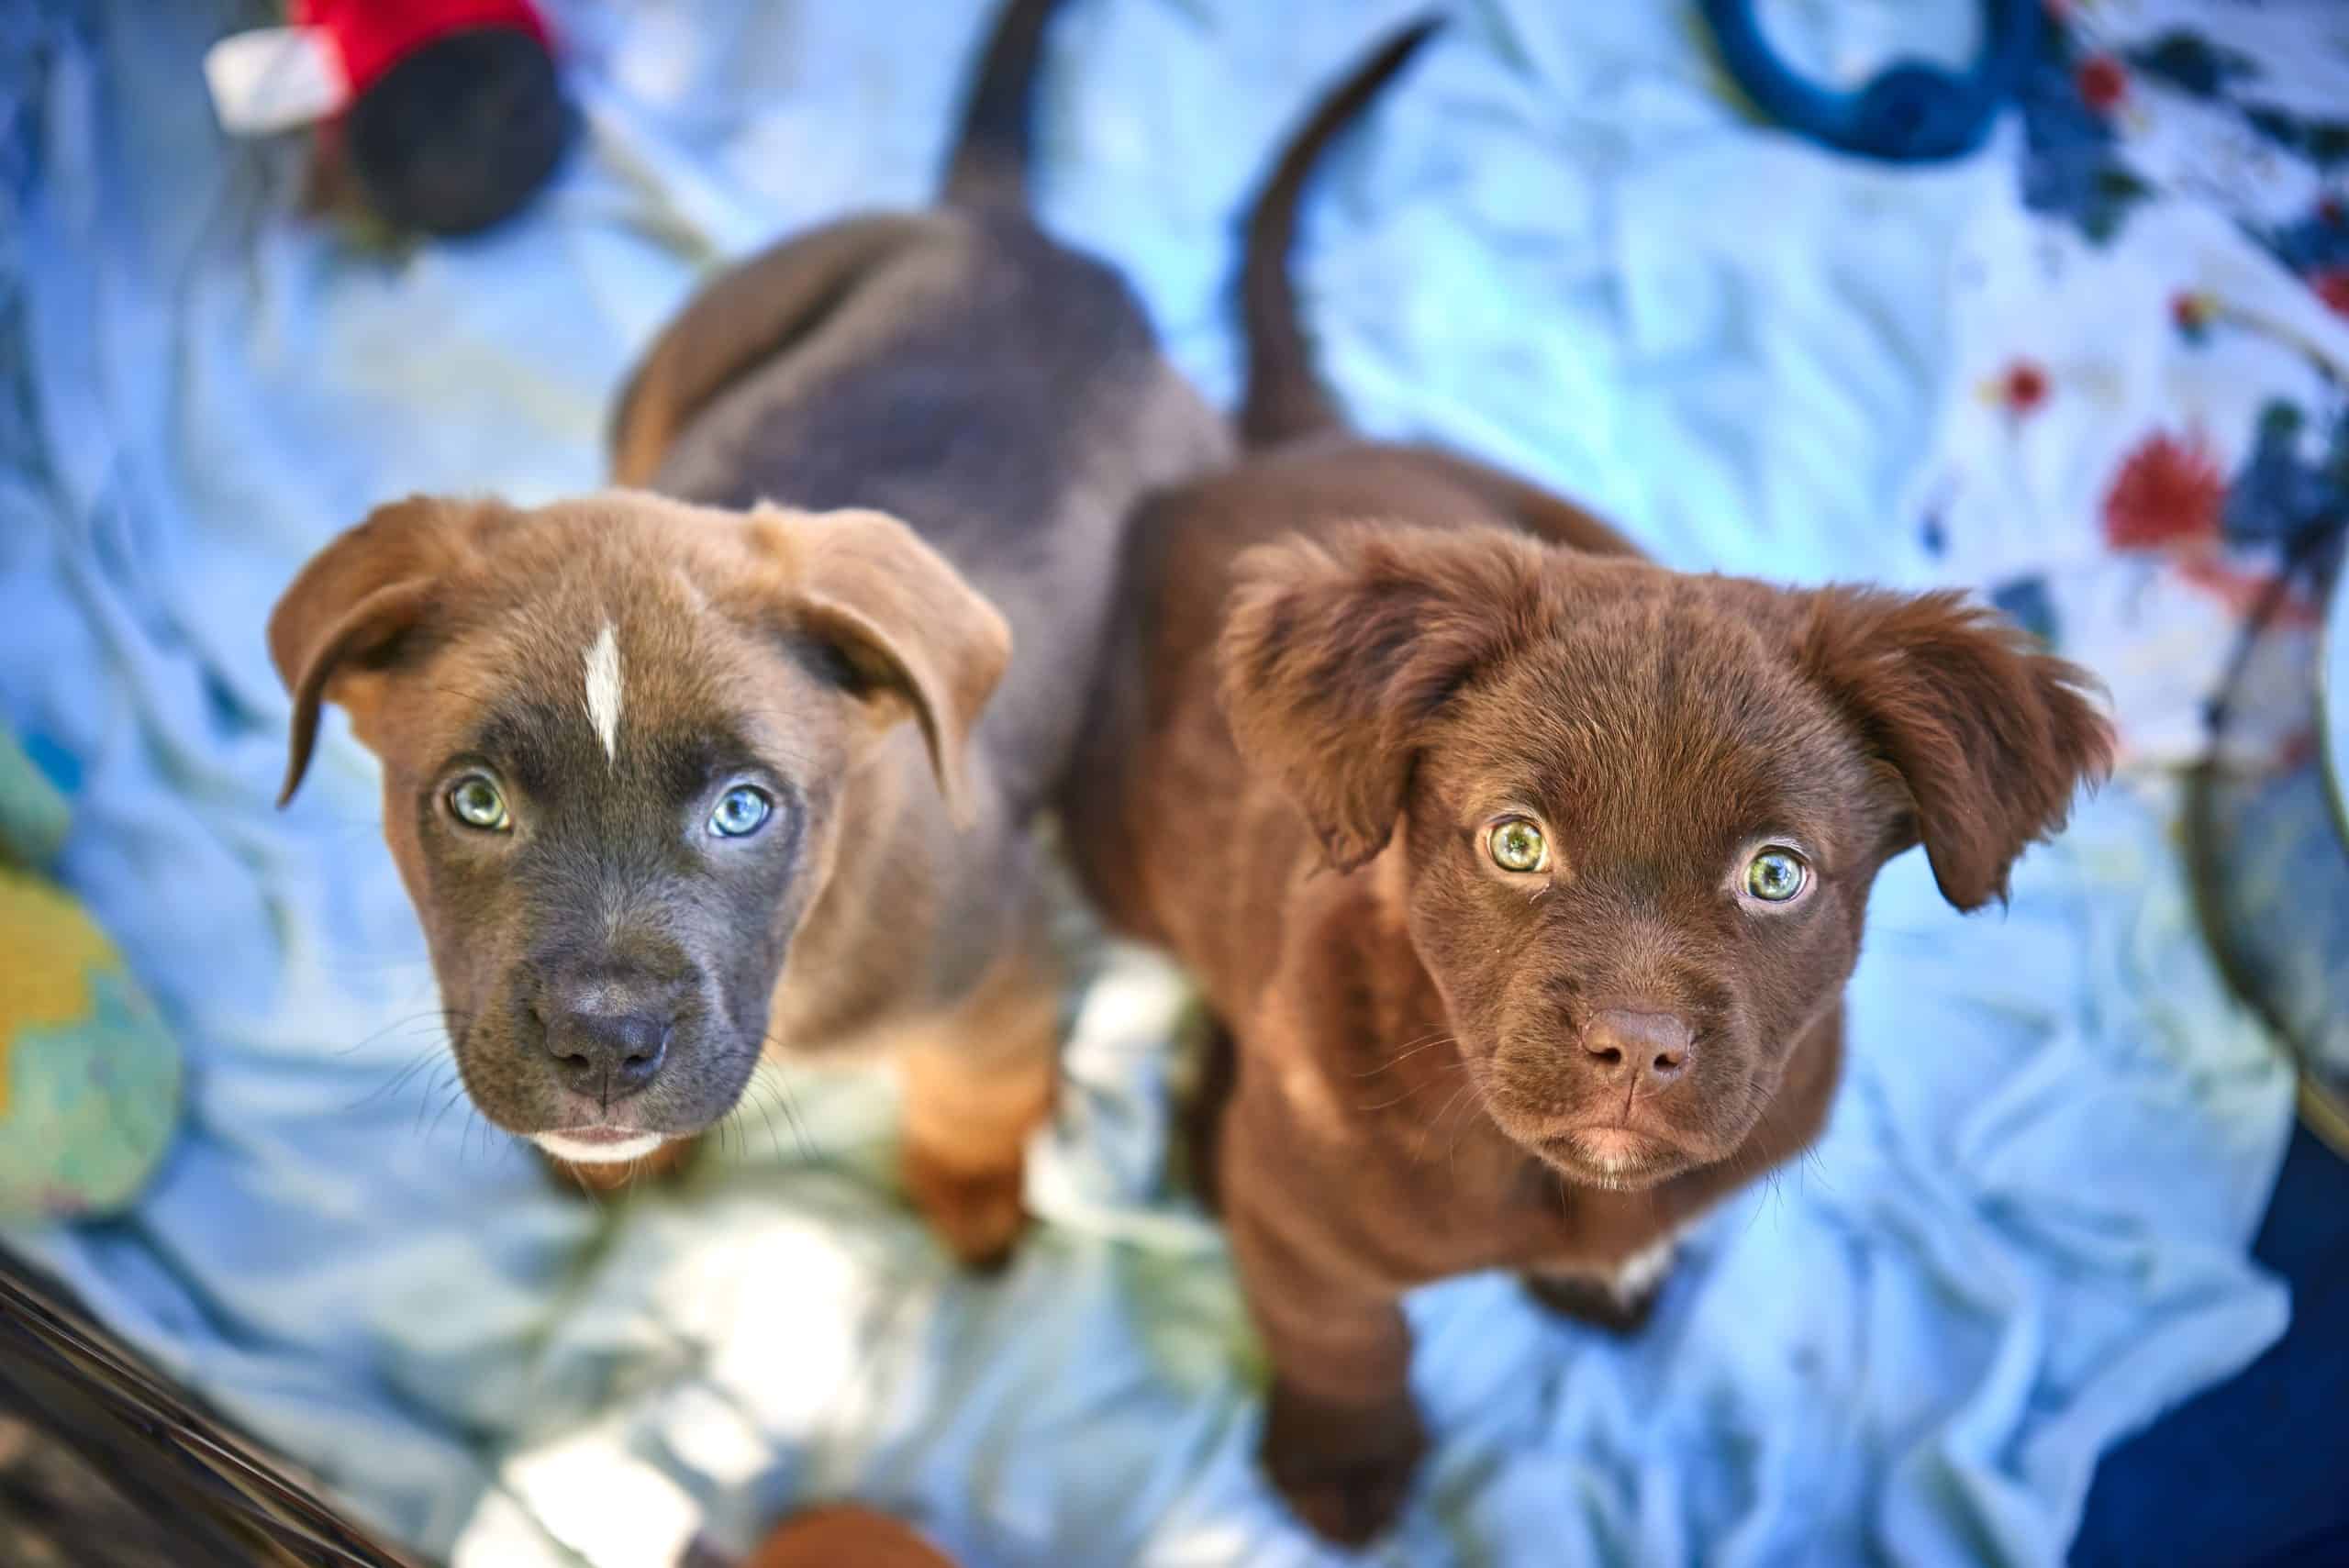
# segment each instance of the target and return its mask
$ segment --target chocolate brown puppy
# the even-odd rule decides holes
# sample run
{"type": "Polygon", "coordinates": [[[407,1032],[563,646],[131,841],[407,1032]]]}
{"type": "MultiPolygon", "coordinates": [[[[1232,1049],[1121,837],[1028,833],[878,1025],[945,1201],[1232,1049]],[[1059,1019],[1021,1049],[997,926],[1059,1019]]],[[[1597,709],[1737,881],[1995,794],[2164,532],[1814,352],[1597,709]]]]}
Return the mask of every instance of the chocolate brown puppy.
{"type": "Polygon", "coordinates": [[[1871,882],[1887,860],[1921,842],[1947,900],[1968,911],[1999,896],[2015,857],[2061,823],[2078,785],[2108,768],[2111,740],[2077,670],[2036,652],[2016,629],[1956,595],[1789,587],[1670,572],[1642,561],[1600,522],[1523,483],[1444,452],[1348,438],[1309,373],[1285,267],[1298,195],[1314,157],[1421,39],[1395,43],[1314,117],[1270,181],[1252,220],[1243,285],[1251,357],[1245,464],[1154,498],[1136,525],[1113,648],[1066,812],[1081,874],[1115,925],[1169,949],[1193,971],[1234,1052],[1210,1130],[1211,1184],[1274,1373],[1262,1453],[1275,1484],[1312,1529],[1345,1543],[1375,1534],[1401,1506],[1426,1441],[1411,1395],[1404,1292],[1449,1274],[1508,1267],[1551,1305],[1626,1327],[1646,1307],[1688,1222],[1807,1146],[1827,1118],[1842,1051],[1842,992],[1858,954],[1871,882]]]}
{"type": "Polygon", "coordinates": [[[787,241],[715,280],[659,338],[618,400],[611,444],[618,491],[525,510],[492,500],[417,498],[384,507],[327,547],[284,595],[269,627],[273,656],[295,699],[287,795],[307,766],[323,702],[339,703],[383,765],[385,832],[426,931],[463,1083],[485,1118],[572,1163],[622,1170],[732,1112],[763,1054],[893,1051],[907,1078],[905,1174],[913,1195],[948,1242],[973,1262],[1000,1257],[1021,1224],[1021,1145],[1053,1093],[1059,976],[1041,921],[1032,822],[1065,767],[1103,628],[1122,527],[1139,495],[1228,456],[1224,426],[1163,361],[1142,309],[1113,270],[1044,236],[1024,209],[1028,103],[1051,0],[1017,0],[997,23],[937,211],[854,218],[787,241]]]}

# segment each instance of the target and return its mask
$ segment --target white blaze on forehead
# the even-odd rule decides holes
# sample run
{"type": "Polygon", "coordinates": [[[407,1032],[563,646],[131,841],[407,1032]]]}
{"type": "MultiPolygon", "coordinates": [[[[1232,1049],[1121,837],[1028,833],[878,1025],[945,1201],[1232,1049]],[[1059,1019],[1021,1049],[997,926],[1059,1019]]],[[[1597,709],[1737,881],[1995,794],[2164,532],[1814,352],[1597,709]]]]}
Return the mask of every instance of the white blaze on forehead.
{"type": "Polygon", "coordinates": [[[609,762],[616,763],[618,728],[623,706],[623,685],[621,663],[613,625],[606,620],[597,638],[584,655],[584,685],[586,712],[609,762]]]}

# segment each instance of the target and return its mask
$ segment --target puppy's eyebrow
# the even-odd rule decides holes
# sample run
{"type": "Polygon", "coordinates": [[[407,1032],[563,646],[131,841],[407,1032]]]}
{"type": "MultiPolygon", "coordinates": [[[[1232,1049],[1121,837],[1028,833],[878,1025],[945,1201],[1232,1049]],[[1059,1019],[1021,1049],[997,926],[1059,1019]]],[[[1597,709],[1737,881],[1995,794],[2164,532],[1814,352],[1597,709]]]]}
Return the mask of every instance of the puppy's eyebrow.
{"type": "Polygon", "coordinates": [[[560,770],[549,737],[562,717],[549,705],[533,703],[498,707],[473,730],[467,750],[496,763],[509,774],[511,781],[528,794],[543,795],[560,770]]]}
{"type": "Polygon", "coordinates": [[[725,775],[766,769],[756,751],[728,728],[717,725],[664,737],[655,750],[659,783],[667,795],[680,798],[696,795],[725,775]]]}

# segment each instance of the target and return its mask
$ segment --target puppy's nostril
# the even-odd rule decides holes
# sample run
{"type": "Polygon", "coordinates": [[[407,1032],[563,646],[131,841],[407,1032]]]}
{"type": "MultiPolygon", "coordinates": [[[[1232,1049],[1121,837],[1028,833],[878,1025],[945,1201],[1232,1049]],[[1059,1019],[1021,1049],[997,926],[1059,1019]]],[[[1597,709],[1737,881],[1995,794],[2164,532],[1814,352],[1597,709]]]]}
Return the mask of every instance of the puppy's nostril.
{"type": "Polygon", "coordinates": [[[1609,1007],[1593,1014],[1582,1031],[1581,1042],[1593,1070],[1603,1081],[1619,1081],[1627,1071],[1660,1086],[1684,1074],[1693,1055],[1694,1035],[1685,1020],[1675,1014],[1609,1007]]]}
{"type": "Polygon", "coordinates": [[[615,1077],[618,1087],[640,1088],[651,1079],[663,1061],[670,1030],[668,1025],[653,1025],[628,1042],[627,1052],[617,1064],[615,1077]]]}
{"type": "Polygon", "coordinates": [[[565,1084],[576,1092],[610,1099],[634,1094],[650,1084],[662,1064],[674,1021],[665,1011],[608,1013],[591,1008],[557,1009],[545,1038],[545,1049],[565,1084]]]}

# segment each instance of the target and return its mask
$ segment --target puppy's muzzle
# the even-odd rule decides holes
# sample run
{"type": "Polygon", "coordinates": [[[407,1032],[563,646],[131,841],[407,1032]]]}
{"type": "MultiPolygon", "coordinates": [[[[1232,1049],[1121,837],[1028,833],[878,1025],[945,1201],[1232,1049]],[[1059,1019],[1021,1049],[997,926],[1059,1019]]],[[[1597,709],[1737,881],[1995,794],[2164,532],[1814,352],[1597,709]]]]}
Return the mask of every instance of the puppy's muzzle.
{"type": "Polygon", "coordinates": [[[606,967],[544,975],[527,984],[517,1020],[523,1045],[541,1050],[552,1063],[557,1079],[565,1088],[607,1108],[644,1090],[659,1074],[684,1008],[687,989],[685,983],[634,967],[606,967]]]}

